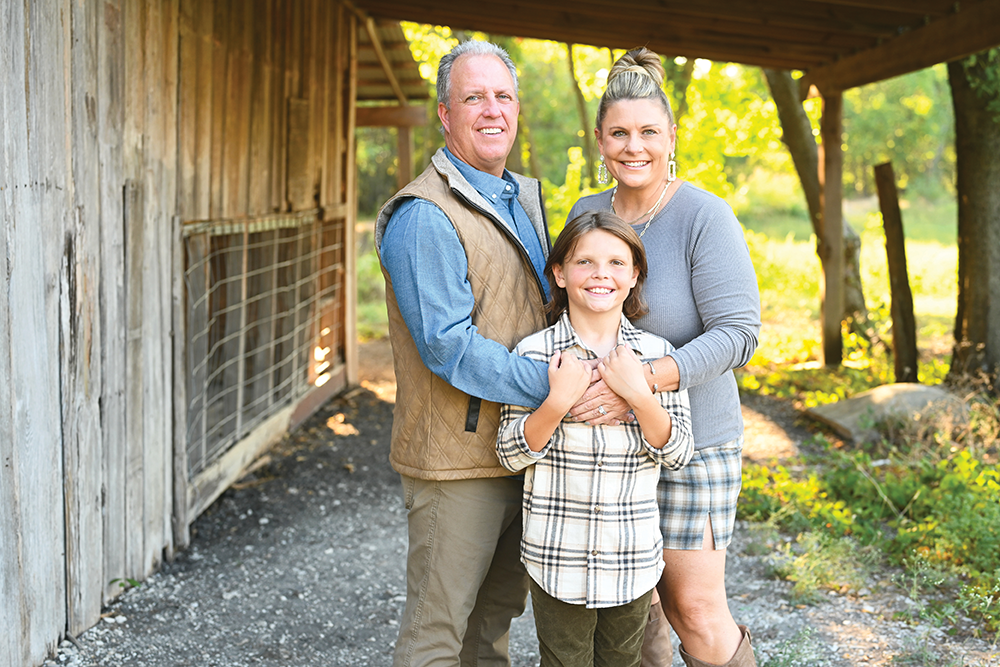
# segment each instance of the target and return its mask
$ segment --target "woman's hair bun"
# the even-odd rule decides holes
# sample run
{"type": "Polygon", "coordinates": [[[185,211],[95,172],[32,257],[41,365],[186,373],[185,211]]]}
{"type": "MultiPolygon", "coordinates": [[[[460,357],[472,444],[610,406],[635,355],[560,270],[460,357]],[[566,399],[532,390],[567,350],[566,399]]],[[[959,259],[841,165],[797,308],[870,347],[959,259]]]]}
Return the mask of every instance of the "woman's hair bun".
{"type": "Polygon", "coordinates": [[[608,80],[609,84],[620,75],[630,72],[649,77],[658,88],[662,86],[665,74],[659,56],[654,52],[644,47],[640,47],[627,52],[616,61],[609,73],[608,80]]]}

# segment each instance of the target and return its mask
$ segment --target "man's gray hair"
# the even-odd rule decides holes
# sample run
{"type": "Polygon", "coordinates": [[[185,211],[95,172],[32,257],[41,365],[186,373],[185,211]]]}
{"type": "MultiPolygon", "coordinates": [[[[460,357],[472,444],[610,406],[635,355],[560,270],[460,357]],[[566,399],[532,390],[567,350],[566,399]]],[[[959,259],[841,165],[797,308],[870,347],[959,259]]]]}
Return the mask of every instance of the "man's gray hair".
{"type": "Polygon", "coordinates": [[[437,96],[438,102],[443,104],[450,109],[450,92],[451,84],[450,77],[453,64],[462,55],[491,55],[500,59],[508,69],[513,82],[515,95],[518,91],[518,79],[515,65],[507,52],[502,48],[493,43],[477,40],[470,40],[461,43],[454,47],[449,53],[442,57],[439,65],[437,79],[437,96]]]}

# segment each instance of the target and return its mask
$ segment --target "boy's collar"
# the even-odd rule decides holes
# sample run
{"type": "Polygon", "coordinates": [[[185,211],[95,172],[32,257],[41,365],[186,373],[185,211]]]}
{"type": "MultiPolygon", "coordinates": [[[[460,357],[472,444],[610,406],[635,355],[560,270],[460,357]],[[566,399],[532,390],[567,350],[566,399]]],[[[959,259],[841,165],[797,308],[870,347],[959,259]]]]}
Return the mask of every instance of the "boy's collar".
{"type": "MultiPolygon", "coordinates": [[[[596,357],[597,355],[583,342],[570,322],[568,310],[562,313],[556,324],[556,341],[566,341],[568,347],[576,346],[586,350],[596,357]]],[[[618,344],[625,345],[631,348],[639,357],[643,356],[640,346],[641,336],[639,332],[624,315],[622,315],[617,337],[618,344]]]]}

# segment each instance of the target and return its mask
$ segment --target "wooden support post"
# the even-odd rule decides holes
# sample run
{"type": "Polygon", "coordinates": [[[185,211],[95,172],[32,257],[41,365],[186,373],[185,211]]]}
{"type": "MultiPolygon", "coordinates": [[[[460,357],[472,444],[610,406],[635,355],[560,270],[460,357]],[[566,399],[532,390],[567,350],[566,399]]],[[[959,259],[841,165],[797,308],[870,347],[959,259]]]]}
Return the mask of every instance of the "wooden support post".
{"type": "Polygon", "coordinates": [[[894,173],[891,163],[887,162],[874,167],[875,177],[885,232],[891,299],[892,336],[895,378],[897,382],[918,382],[916,334],[912,294],[908,280],[903,230],[894,173]]]}
{"type": "Polygon", "coordinates": [[[413,180],[413,134],[410,127],[397,127],[398,160],[397,183],[398,189],[402,189],[406,185],[413,180]]]}
{"type": "Polygon", "coordinates": [[[822,219],[822,238],[820,244],[823,262],[823,278],[821,286],[821,303],[823,361],[826,366],[841,366],[843,355],[841,325],[844,306],[844,275],[842,197],[842,168],[843,162],[841,128],[843,98],[840,93],[823,95],[823,109],[821,121],[821,167],[820,172],[822,219]]]}

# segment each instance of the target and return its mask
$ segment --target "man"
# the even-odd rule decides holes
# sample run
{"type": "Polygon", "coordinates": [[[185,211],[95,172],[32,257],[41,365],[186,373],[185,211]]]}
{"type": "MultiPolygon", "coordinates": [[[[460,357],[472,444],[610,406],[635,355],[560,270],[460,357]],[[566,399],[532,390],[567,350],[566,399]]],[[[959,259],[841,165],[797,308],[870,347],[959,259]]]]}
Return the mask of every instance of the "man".
{"type": "Polygon", "coordinates": [[[522,480],[502,468],[495,453],[500,403],[537,407],[547,392],[546,366],[509,353],[523,337],[544,327],[548,286],[542,275],[549,245],[539,182],[507,172],[503,166],[516,138],[518,108],[516,68],[505,51],[490,43],[471,41],[460,44],[440,61],[438,76],[438,113],[447,147],[438,151],[425,171],[390,200],[378,214],[375,237],[386,281],[387,305],[397,387],[390,461],[401,476],[408,519],[407,600],[394,657],[395,667],[434,665],[509,665],[508,644],[510,620],[523,612],[529,586],[520,557],[522,480]]]}

